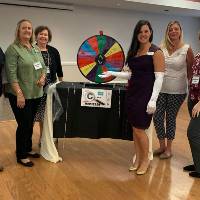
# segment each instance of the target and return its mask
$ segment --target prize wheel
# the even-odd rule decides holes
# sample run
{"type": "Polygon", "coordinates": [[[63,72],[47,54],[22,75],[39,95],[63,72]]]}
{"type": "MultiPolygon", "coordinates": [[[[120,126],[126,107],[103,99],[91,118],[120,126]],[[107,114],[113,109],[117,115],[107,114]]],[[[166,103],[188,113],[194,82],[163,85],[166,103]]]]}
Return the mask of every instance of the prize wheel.
{"type": "Polygon", "coordinates": [[[114,39],[112,37],[101,34],[100,35],[96,35],[89,38],[83,42],[79,49],[77,56],[77,64],[81,73],[82,73],[84,77],[93,82],[99,83],[103,83],[111,81],[116,77],[113,77],[113,76],[105,78],[101,78],[97,75],[101,74],[106,71],[113,71],[120,72],[124,66],[124,62],[125,58],[123,50],[120,44],[114,39]]]}

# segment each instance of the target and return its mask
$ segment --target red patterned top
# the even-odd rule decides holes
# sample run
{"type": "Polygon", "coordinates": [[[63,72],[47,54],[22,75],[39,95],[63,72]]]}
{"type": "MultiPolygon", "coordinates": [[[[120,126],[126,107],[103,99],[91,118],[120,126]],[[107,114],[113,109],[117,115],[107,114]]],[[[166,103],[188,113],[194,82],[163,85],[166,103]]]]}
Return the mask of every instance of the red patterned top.
{"type": "Polygon", "coordinates": [[[189,85],[190,91],[189,96],[190,94],[190,99],[193,100],[199,101],[200,99],[200,53],[199,53],[195,56],[194,61],[194,62],[192,66],[192,77],[197,76],[195,77],[199,77],[199,81],[196,81],[199,83],[194,83],[194,81],[192,81],[193,79],[190,80],[190,84],[189,85]]]}

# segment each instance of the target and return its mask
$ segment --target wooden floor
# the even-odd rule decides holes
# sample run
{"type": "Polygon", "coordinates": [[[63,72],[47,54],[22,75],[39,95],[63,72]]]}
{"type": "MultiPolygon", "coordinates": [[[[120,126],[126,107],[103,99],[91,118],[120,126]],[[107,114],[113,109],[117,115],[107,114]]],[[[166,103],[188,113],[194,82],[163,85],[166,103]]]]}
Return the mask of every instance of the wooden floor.
{"type": "MultiPolygon", "coordinates": [[[[128,170],[133,152],[133,142],[128,141],[105,139],[96,140],[86,139],[59,139],[58,150],[64,161],[56,164],[47,161],[42,158],[35,160],[35,166],[32,168],[26,168],[16,163],[15,156],[15,133],[16,125],[14,121],[8,121],[0,122],[0,162],[5,166],[5,171],[0,174],[0,200],[80,200],[196,200],[200,199],[200,180],[191,178],[182,169],[183,166],[191,162],[191,156],[186,134],[188,122],[188,116],[185,104],[179,114],[177,122],[177,136],[174,143],[173,150],[174,156],[169,160],[161,160],[154,158],[148,173],[142,176],[137,176],[134,172],[130,173],[128,170]]],[[[38,134],[38,126],[34,130],[34,148],[38,150],[37,146],[38,134]]],[[[158,144],[154,135],[154,149],[158,144]]]]}

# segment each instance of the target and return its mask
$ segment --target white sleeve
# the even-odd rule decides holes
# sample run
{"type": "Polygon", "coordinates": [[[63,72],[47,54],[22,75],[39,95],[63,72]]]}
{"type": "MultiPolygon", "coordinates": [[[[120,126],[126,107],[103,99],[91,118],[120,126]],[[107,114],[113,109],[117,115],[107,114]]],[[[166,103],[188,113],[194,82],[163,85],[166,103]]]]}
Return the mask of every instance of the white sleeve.
{"type": "Polygon", "coordinates": [[[101,73],[103,74],[97,75],[102,78],[106,78],[110,76],[113,76],[128,80],[131,78],[131,72],[125,71],[127,72],[117,72],[111,71],[107,71],[105,72],[101,73]]]}
{"type": "Polygon", "coordinates": [[[148,114],[153,114],[155,112],[156,108],[156,102],[159,94],[162,87],[163,80],[164,74],[164,72],[154,72],[155,76],[155,83],[154,81],[153,91],[150,99],[147,105],[147,110],[146,110],[148,114]]]}

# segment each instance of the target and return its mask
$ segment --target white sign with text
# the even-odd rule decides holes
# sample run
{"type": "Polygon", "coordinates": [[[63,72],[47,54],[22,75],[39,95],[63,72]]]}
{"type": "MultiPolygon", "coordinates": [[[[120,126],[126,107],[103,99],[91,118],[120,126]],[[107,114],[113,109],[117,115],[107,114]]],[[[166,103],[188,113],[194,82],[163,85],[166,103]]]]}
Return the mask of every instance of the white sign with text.
{"type": "Polygon", "coordinates": [[[81,102],[81,106],[94,107],[111,108],[111,102],[112,94],[112,90],[96,89],[83,88],[82,91],[81,102]]]}

